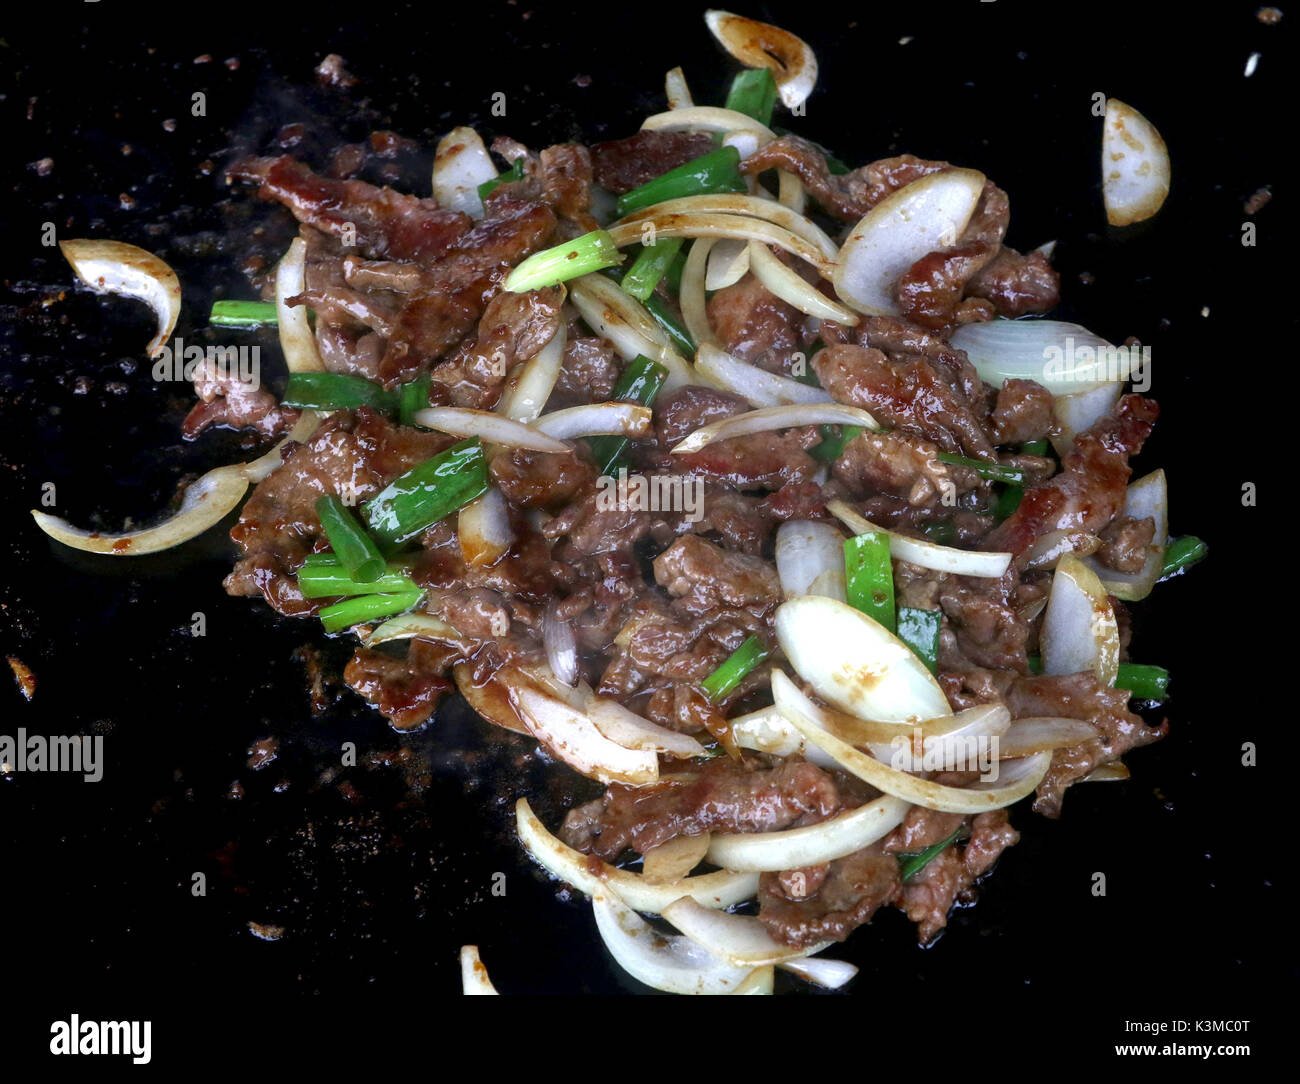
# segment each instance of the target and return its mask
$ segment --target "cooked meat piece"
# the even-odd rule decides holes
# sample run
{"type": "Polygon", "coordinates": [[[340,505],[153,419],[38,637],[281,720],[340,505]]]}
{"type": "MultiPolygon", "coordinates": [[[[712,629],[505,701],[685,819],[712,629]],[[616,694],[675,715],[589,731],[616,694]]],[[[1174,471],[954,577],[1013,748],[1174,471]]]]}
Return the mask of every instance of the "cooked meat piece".
{"type": "Polygon", "coordinates": [[[498,486],[509,501],[518,507],[551,509],[571,500],[578,494],[595,486],[595,468],[585,459],[572,452],[562,454],[531,451],[526,449],[508,449],[492,458],[489,469],[493,483],[498,486]]]}
{"type": "Polygon", "coordinates": [[[782,599],[780,583],[774,564],[754,556],[731,553],[697,536],[689,535],[679,539],[654,560],[655,580],[674,597],[690,596],[694,599],[708,598],[730,606],[773,605],[782,599]]]}
{"type": "Polygon", "coordinates": [[[910,504],[921,505],[940,498],[946,489],[956,493],[953,471],[937,459],[938,449],[925,440],[903,431],[873,432],[865,429],[845,445],[843,453],[832,466],[832,475],[855,496],[865,496],[883,491],[907,498],[910,504]]]}
{"type": "Polygon", "coordinates": [[[942,812],[919,806],[912,806],[908,810],[902,823],[883,840],[882,849],[887,854],[917,854],[950,837],[967,819],[964,814],[942,812]]]}
{"type": "Polygon", "coordinates": [[[797,885],[804,892],[797,898],[791,898],[782,881],[789,882],[788,875],[764,873],[759,881],[759,919],[773,938],[787,945],[805,947],[824,940],[844,941],[853,930],[867,923],[879,908],[891,902],[899,891],[899,866],[895,858],[882,852],[880,842],[832,862],[815,891],[802,884],[797,885]]]}
{"type": "Polygon", "coordinates": [[[749,411],[751,407],[746,399],[736,394],[698,385],[687,385],[658,398],[654,405],[654,417],[658,441],[663,450],[669,450],[692,432],[708,424],[749,411]]]}
{"type": "Polygon", "coordinates": [[[773,294],[751,272],[735,283],[715,292],[707,303],[709,323],[723,348],[735,357],[778,373],[788,371],[790,356],[801,349],[802,313],[773,294]]]}
{"type": "MultiPolygon", "coordinates": [[[[568,338],[566,342],[563,360],[552,396],[565,406],[607,401],[611,398],[621,371],[621,362],[613,347],[598,336],[568,338]]],[[[547,408],[556,408],[552,402],[547,408]]]]}
{"type": "Polygon", "coordinates": [[[1045,387],[1033,381],[1018,379],[1007,379],[999,391],[991,417],[993,442],[998,445],[1021,444],[1046,438],[1054,429],[1053,396],[1045,387]]]}
{"type": "Polygon", "coordinates": [[[942,329],[959,322],[958,311],[968,281],[992,260],[997,248],[980,241],[966,241],[952,247],[930,253],[915,262],[900,278],[896,288],[899,310],[906,319],[930,329],[942,329]]]}
{"type": "Polygon", "coordinates": [[[1155,532],[1155,521],[1149,517],[1138,519],[1127,516],[1119,516],[1100,533],[1102,544],[1097,553],[1097,558],[1101,564],[1115,571],[1130,574],[1141,572],[1146,563],[1155,532]]]}
{"type": "Polygon", "coordinates": [[[735,607],[714,605],[703,612],[692,614],[665,605],[652,595],[637,603],[618,637],[627,661],[642,678],[661,678],[671,682],[700,683],[752,634],[768,635],[764,621],[748,610],[735,607]]]}
{"type": "Polygon", "coordinates": [[[445,653],[439,646],[412,639],[405,659],[392,657],[376,649],[358,648],[344,670],[344,682],[371,703],[399,730],[413,730],[425,724],[444,695],[453,689],[453,684],[442,675],[446,661],[445,653]]]}
{"type": "Polygon", "coordinates": [[[585,146],[575,143],[558,144],[545,149],[537,156],[522,144],[508,137],[497,137],[491,144],[492,151],[512,164],[522,159],[523,180],[505,182],[493,190],[492,197],[504,196],[511,199],[545,203],[567,227],[561,231],[574,237],[599,227],[590,213],[590,191],[592,180],[592,165],[590,153],[585,146]]]}
{"type": "Polygon", "coordinates": [[[1015,570],[1010,570],[999,580],[970,577],[952,577],[944,580],[940,587],[938,600],[956,637],[956,645],[963,655],[978,666],[1024,673],[1027,669],[1027,644],[1029,632],[1027,624],[1018,614],[1010,599],[1018,580],[1015,570]]]}
{"type": "Polygon", "coordinates": [[[700,534],[717,533],[727,545],[743,553],[758,554],[772,527],[772,517],[761,499],[740,494],[725,484],[703,479],[689,479],[687,483],[700,482],[698,508],[684,508],[660,512],[658,520],[652,526],[652,536],[665,547],[674,539],[686,533],[700,534]]]}
{"type": "Polygon", "coordinates": [[[619,550],[628,550],[650,531],[651,513],[639,507],[636,501],[623,501],[606,489],[596,488],[575,500],[545,525],[542,533],[551,540],[567,539],[567,548],[577,555],[588,556],[619,550]]]}
{"type": "Polygon", "coordinates": [[[383,339],[378,333],[362,328],[358,333],[321,318],[319,313],[314,335],[323,365],[328,371],[356,375],[371,380],[377,380],[379,362],[383,351],[383,339]]]}
{"type": "Polygon", "coordinates": [[[488,588],[478,587],[448,592],[435,602],[436,613],[463,636],[481,640],[501,640],[509,633],[511,622],[510,610],[499,593],[488,588]]]}
{"type": "Polygon", "coordinates": [[[297,410],[279,407],[274,396],[258,383],[243,381],[237,365],[205,355],[193,374],[195,389],[200,401],[191,409],[181,428],[185,439],[192,440],[210,425],[226,426],[235,429],[252,429],[265,438],[278,437],[291,428],[299,416],[297,410]]]}
{"type": "Polygon", "coordinates": [[[707,133],[641,131],[625,139],[595,143],[590,149],[596,183],[611,192],[620,195],[640,186],[670,170],[716,149],[712,137],[707,133]]]}
{"type": "Polygon", "coordinates": [[[666,457],[664,463],[670,463],[681,471],[706,475],[742,490],[759,489],[778,489],[789,483],[808,482],[822,466],[806,452],[822,439],[815,425],[781,431],[761,432],[714,442],[699,451],[666,457]]]}
{"type": "Polygon", "coordinates": [[[937,371],[978,414],[986,397],[986,388],[964,351],[955,348],[939,335],[892,316],[874,316],[865,320],[852,338],[838,325],[824,322],[822,328],[824,341],[829,345],[833,342],[853,342],[881,350],[893,360],[904,360],[913,356],[921,356],[930,361],[937,371]]]}
{"type": "Polygon", "coordinates": [[[1017,317],[1030,313],[1043,313],[1059,304],[1059,273],[1052,268],[1046,256],[1036,251],[1024,255],[1004,245],[992,261],[985,265],[967,285],[967,297],[985,298],[992,302],[1000,316],[1017,317]]]}

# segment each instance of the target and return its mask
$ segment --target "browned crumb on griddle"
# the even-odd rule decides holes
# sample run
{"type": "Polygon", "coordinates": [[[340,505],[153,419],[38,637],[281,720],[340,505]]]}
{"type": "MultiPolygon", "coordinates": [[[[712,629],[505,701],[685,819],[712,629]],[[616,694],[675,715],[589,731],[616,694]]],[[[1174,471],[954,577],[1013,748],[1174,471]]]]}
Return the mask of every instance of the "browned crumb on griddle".
{"type": "Polygon", "coordinates": [[[21,692],[27,700],[31,701],[34,697],[37,681],[36,675],[18,656],[8,655],[7,660],[21,692]]]}

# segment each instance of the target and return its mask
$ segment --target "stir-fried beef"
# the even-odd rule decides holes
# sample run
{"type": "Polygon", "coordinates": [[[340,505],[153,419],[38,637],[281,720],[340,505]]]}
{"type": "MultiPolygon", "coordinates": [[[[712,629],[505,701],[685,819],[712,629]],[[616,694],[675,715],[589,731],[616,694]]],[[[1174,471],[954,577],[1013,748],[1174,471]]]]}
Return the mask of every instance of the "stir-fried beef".
{"type": "Polygon", "coordinates": [[[1039,251],[1023,254],[1004,246],[992,260],[981,268],[969,282],[966,291],[968,297],[988,299],[1000,316],[1017,317],[1031,313],[1042,313],[1054,308],[1059,302],[1060,277],[1045,255],[1039,251]]]}
{"type": "Polygon", "coordinates": [[[722,347],[734,356],[773,371],[786,371],[792,354],[800,350],[803,315],[791,305],[775,296],[752,274],[747,274],[737,282],[714,293],[707,305],[709,321],[722,347]]]}
{"type": "Polygon", "coordinates": [[[844,941],[854,929],[869,921],[876,911],[895,899],[900,889],[899,862],[877,844],[830,863],[825,870],[814,870],[811,881],[807,876],[792,878],[787,874],[764,873],[759,882],[759,919],[774,939],[796,947],[806,947],[825,940],[844,941]]]}
{"type": "Polygon", "coordinates": [[[954,472],[936,458],[938,450],[934,445],[916,436],[900,431],[879,432],[863,431],[846,444],[843,453],[833,464],[832,473],[855,497],[884,492],[906,497],[911,505],[920,505],[939,498],[947,490],[955,491],[954,472]]]}
{"type": "Polygon", "coordinates": [[[183,423],[182,432],[186,439],[193,439],[209,426],[216,425],[238,429],[249,428],[268,438],[279,436],[292,427],[298,416],[297,410],[280,407],[272,394],[259,384],[242,380],[240,373],[223,365],[210,356],[205,356],[196,369],[194,375],[195,390],[200,400],[191,410],[183,423]]]}
{"type": "Polygon", "coordinates": [[[426,724],[442,697],[454,687],[442,674],[446,667],[445,653],[434,645],[413,639],[406,659],[392,657],[376,649],[358,648],[344,670],[344,681],[355,691],[372,704],[400,730],[410,730],[426,724]]]}
{"type": "Polygon", "coordinates": [[[688,597],[694,604],[723,603],[732,606],[772,605],[781,599],[780,582],[773,564],[757,557],[730,553],[694,534],[679,539],[654,560],[655,578],[674,598],[688,597]]]}
{"type": "Polygon", "coordinates": [[[666,394],[655,402],[654,411],[657,438],[662,448],[668,450],[698,428],[751,410],[748,401],[738,395],[697,385],[690,385],[666,394]]]}
{"type": "Polygon", "coordinates": [[[1133,574],[1143,571],[1155,533],[1155,521],[1149,517],[1138,519],[1126,516],[1119,516],[1099,534],[1102,544],[1097,553],[1097,559],[1108,568],[1123,573],[1133,574]]]}
{"type": "Polygon", "coordinates": [[[611,397],[621,370],[621,364],[615,349],[597,336],[581,336],[568,339],[565,344],[564,356],[553,395],[552,405],[559,406],[608,401],[611,397]]]}
{"type": "Polygon", "coordinates": [[[991,436],[996,445],[1008,445],[1025,443],[1045,438],[1054,430],[1053,397],[1047,389],[1033,381],[1008,378],[998,392],[991,418],[992,429],[991,436]]]}
{"type": "Polygon", "coordinates": [[[621,195],[643,185],[666,172],[714,150],[716,146],[708,133],[641,131],[629,138],[593,144],[590,149],[595,182],[610,192],[621,195]]]}

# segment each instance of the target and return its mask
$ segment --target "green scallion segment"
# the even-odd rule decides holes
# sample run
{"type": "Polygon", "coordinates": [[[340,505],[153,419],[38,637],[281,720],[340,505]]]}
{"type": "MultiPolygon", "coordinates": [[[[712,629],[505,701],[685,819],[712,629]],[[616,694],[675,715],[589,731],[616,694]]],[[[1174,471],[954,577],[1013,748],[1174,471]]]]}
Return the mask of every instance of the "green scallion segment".
{"type": "Polygon", "coordinates": [[[827,464],[832,463],[842,455],[847,444],[864,430],[860,426],[837,426],[824,424],[820,426],[821,442],[809,450],[809,454],[819,461],[827,464]]]}
{"type": "Polygon", "coordinates": [[[686,260],[685,254],[679,250],[676,256],[666,271],[664,278],[664,283],[670,293],[677,297],[680,293],[681,280],[686,260]]]}
{"type": "Polygon", "coordinates": [[[1186,536],[1174,540],[1167,546],[1160,579],[1163,580],[1181,573],[1207,556],[1209,548],[1205,542],[1193,536],[1186,536]]]}
{"type": "Polygon", "coordinates": [[[458,442],[438,455],[419,464],[395,480],[362,507],[362,517],[381,546],[391,549],[412,538],[431,525],[483,494],[487,490],[486,464],[481,442],[475,437],[458,442]]]}
{"type": "Polygon", "coordinates": [[[386,594],[403,593],[418,590],[417,586],[398,564],[387,564],[382,574],[371,582],[360,582],[351,578],[341,565],[319,564],[306,564],[298,571],[297,580],[299,589],[305,598],[343,597],[370,594],[386,594]]]}
{"type": "Polygon", "coordinates": [[[1020,449],[1021,454],[1043,457],[1049,454],[1049,442],[1045,439],[1024,443],[1020,449]]]}
{"type": "Polygon", "coordinates": [[[951,465],[960,466],[975,470],[980,477],[1008,484],[1020,485],[1025,481],[1024,472],[1017,468],[1002,464],[988,462],[941,451],[936,454],[939,461],[951,465]]]}
{"type": "Polygon", "coordinates": [[[995,517],[1000,521],[1009,518],[1019,506],[1024,494],[1024,487],[1017,485],[1009,485],[1002,488],[995,498],[993,510],[995,517]]]}
{"type": "Polygon", "coordinates": [[[922,526],[922,532],[932,541],[942,545],[950,545],[957,540],[957,532],[954,523],[950,520],[945,519],[932,522],[922,526]]]}
{"type": "Polygon", "coordinates": [[[1168,670],[1158,666],[1146,664],[1120,663],[1115,684],[1117,688],[1127,690],[1134,699],[1157,701],[1162,701],[1167,698],[1170,676],[1168,670]]]}
{"type": "Polygon", "coordinates": [[[272,302],[223,300],[213,303],[209,319],[209,325],[236,328],[252,328],[264,326],[275,326],[278,322],[276,305],[272,302]]]}
{"type": "Polygon", "coordinates": [[[419,602],[422,593],[418,590],[389,594],[372,594],[350,598],[321,609],[318,614],[327,633],[338,632],[357,624],[369,622],[395,616],[409,610],[419,602]]]}
{"type": "Polygon", "coordinates": [[[929,610],[900,606],[897,610],[897,634],[925,664],[932,673],[937,673],[937,658],[940,628],[942,623],[942,612],[938,610],[929,610]]]}
{"type": "Polygon", "coordinates": [[[413,427],[416,423],[413,416],[416,411],[426,408],[429,404],[429,393],[431,381],[430,374],[426,373],[398,388],[398,400],[399,420],[401,424],[413,427]]]}
{"type": "Polygon", "coordinates": [[[777,94],[777,86],[769,68],[747,69],[734,77],[725,104],[725,108],[741,112],[766,126],[770,126],[777,94]]]}
{"type": "Polygon", "coordinates": [[[520,293],[547,287],[619,264],[624,259],[606,230],[595,230],[557,246],[535,253],[524,260],[512,270],[505,280],[504,289],[510,292],[520,293]]]}
{"type": "Polygon", "coordinates": [[[625,292],[643,302],[647,300],[676,258],[683,244],[683,238],[666,238],[642,250],[621,280],[621,287],[625,292]]]}
{"type": "Polygon", "coordinates": [[[504,183],[519,181],[524,179],[524,160],[521,156],[513,162],[511,168],[496,177],[481,183],[476,189],[480,200],[484,200],[499,186],[504,183]]]}
{"type": "Polygon", "coordinates": [[[323,528],[341,568],[346,571],[351,579],[359,583],[373,582],[382,575],[386,567],[385,561],[374,541],[361,529],[354,514],[337,496],[326,495],[316,499],[315,508],[323,528]]]}
{"type": "MultiPolygon", "coordinates": [[[[663,365],[642,355],[634,359],[622,373],[612,395],[615,400],[650,406],[667,379],[668,371],[663,365]]],[[[629,445],[629,438],[612,435],[594,437],[587,442],[599,474],[612,475],[629,445]]]]}
{"type": "Polygon", "coordinates": [[[945,839],[916,854],[900,855],[900,878],[904,881],[911,880],[921,872],[930,862],[967,832],[967,828],[963,825],[945,839]]]}
{"type": "Polygon", "coordinates": [[[368,406],[387,414],[396,414],[398,403],[397,394],[359,376],[328,372],[298,372],[290,375],[282,404],[288,406],[303,409],[333,410],[338,409],[354,409],[361,406],[368,406]]]}
{"type": "Polygon", "coordinates": [[[888,534],[880,531],[871,531],[848,538],[844,544],[848,602],[893,633],[896,627],[893,577],[888,534]]]}
{"type": "Polygon", "coordinates": [[[622,217],[642,208],[671,199],[704,194],[748,191],[745,181],[738,168],[739,152],[733,147],[723,147],[677,167],[619,197],[617,204],[617,214],[622,217]]]}
{"type": "Polygon", "coordinates": [[[697,350],[696,344],[671,310],[664,298],[653,292],[644,302],[645,308],[669,337],[675,348],[688,358],[692,358],[697,350]]]}
{"type": "Polygon", "coordinates": [[[764,662],[769,656],[770,652],[761,639],[755,635],[751,635],[721,664],[702,683],[702,687],[711,700],[718,701],[735,689],[745,677],[764,662]]]}

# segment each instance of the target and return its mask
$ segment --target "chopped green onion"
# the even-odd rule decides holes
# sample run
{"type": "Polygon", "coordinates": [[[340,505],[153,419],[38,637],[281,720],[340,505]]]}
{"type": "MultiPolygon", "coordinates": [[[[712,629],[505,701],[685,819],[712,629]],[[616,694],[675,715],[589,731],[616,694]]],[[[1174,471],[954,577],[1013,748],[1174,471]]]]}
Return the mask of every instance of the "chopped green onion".
{"type": "Polygon", "coordinates": [[[702,687],[711,700],[717,702],[736,688],[745,677],[764,662],[769,657],[770,651],[757,635],[751,635],[721,664],[702,683],[702,687]]]}
{"type": "Polygon", "coordinates": [[[1044,439],[1024,443],[1020,449],[1021,454],[1030,455],[1040,457],[1047,456],[1049,449],[1049,442],[1044,439]]]}
{"type": "Polygon", "coordinates": [[[1009,485],[1002,488],[995,498],[993,510],[995,517],[999,520],[1004,520],[1010,517],[1018,508],[1024,493],[1024,487],[1017,485],[1009,485]]]}
{"type": "Polygon", "coordinates": [[[1004,483],[1018,485],[1023,483],[1025,478],[1024,472],[1016,467],[965,457],[951,453],[939,451],[936,457],[939,461],[951,465],[960,466],[975,470],[980,477],[1004,483]]]}
{"type": "Polygon", "coordinates": [[[251,328],[263,326],[275,326],[278,321],[276,304],[272,302],[223,300],[213,303],[208,323],[213,326],[240,328],[251,328]]]}
{"type": "Polygon", "coordinates": [[[422,592],[416,590],[390,594],[373,594],[350,598],[321,609],[318,615],[322,621],[326,632],[337,632],[355,625],[398,615],[410,609],[419,602],[422,592]]]}
{"type": "Polygon", "coordinates": [[[674,295],[680,295],[681,280],[686,260],[685,254],[679,250],[665,274],[664,282],[668,290],[674,295]]]}
{"type": "Polygon", "coordinates": [[[809,450],[809,454],[819,461],[827,464],[832,463],[843,454],[845,446],[864,430],[859,426],[836,426],[824,424],[819,427],[822,438],[820,443],[809,450]]]}
{"type": "Polygon", "coordinates": [[[337,555],[329,551],[323,551],[306,554],[301,567],[309,567],[328,566],[339,567],[340,563],[337,555]]]}
{"type": "Polygon", "coordinates": [[[655,288],[679,253],[683,243],[683,238],[665,238],[642,250],[622,279],[621,286],[625,292],[643,302],[654,292],[655,288]]]}
{"type": "Polygon", "coordinates": [[[427,372],[398,388],[399,420],[402,425],[412,426],[416,424],[413,416],[416,411],[426,408],[429,404],[429,393],[431,382],[431,375],[427,372]]]}
{"type": "Polygon", "coordinates": [[[484,454],[480,440],[475,437],[458,442],[438,455],[417,465],[395,480],[363,506],[362,513],[371,532],[384,547],[394,547],[410,539],[431,525],[484,493],[488,487],[484,454]]]}
{"type": "Polygon", "coordinates": [[[935,844],[916,854],[900,855],[900,877],[904,882],[911,880],[917,875],[935,858],[967,831],[966,825],[962,825],[947,838],[935,844]]]}
{"type": "Polygon", "coordinates": [[[533,254],[516,266],[507,277],[503,287],[506,291],[520,293],[547,287],[619,264],[623,259],[609,233],[604,230],[595,230],[567,242],[533,254]]]}
{"type": "Polygon", "coordinates": [[[897,634],[925,664],[932,673],[937,673],[937,658],[940,628],[942,623],[942,611],[899,606],[897,612],[897,634]]]}
{"type": "Polygon", "coordinates": [[[1115,686],[1130,692],[1133,698],[1142,700],[1161,701],[1167,698],[1170,675],[1168,670],[1158,666],[1147,664],[1119,663],[1115,686]]]}
{"type": "Polygon", "coordinates": [[[300,372],[290,374],[285,394],[282,400],[283,405],[297,408],[329,410],[369,406],[388,414],[397,413],[397,395],[375,383],[355,375],[327,372],[300,372]]]}
{"type": "Polygon", "coordinates": [[[477,188],[477,192],[481,201],[486,199],[497,187],[504,183],[519,181],[524,179],[524,157],[515,159],[510,169],[495,177],[481,183],[477,188]]]}
{"type": "Polygon", "coordinates": [[[325,495],[316,500],[315,509],[334,553],[337,557],[341,568],[347,571],[351,579],[362,583],[375,581],[385,570],[385,560],[374,542],[361,528],[352,512],[337,496],[325,495]]]}
{"type": "Polygon", "coordinates": [[[1027,655],[1027,669],[1032,674],[1043,674],[1043,665],[1041,656],[1037,655],[1027,655]]]}
{"type": "Polygon", "coordinates": [[[848,538],[844,544],[848,602],[893,633],[896,627],[893,576],[888,533],[880,531],[871,531],[848,538]]]}
{"type": "Polygon", "coordinates": [[[1205,542],[1193,536],[1185,536],[1171,542],[1166,549],[1164,561],[1160,577],[1163,580],[1181,573],[1207,556],[1209,548],[1205,542]]]}
{"type": "Polygon", "coordinates": [[[944,519],[925,524],[921,529],[930,540],[942,545],[951,545],[957,538],[957,530],[952,520],[944,519]]]}
{"type": "Polygon", "coordinates": [[[738,170],[739,152],[733,147],[723,147],[677,167],[619,197],[617,204],[617,214],[622,217],[642,208],[671,199],[696,195],[726,192],[744,192],[748,190],[744,179],[738,170]]]}
{"type": "Polygon", "coordinates": [[[724,107],[745,114],[766,126],[770,126],[777,94],[775,80],[769,68],[747,69],[734,77],[724,107]]]}
{"type": "MultiPolygon", "coordinates": [[[[651,405],[667,378],[669,371],[661,364],[641,355],[632,361],[622,373],[613,391],[613,399],[647,406],[651,405]]],[[[609,475],[614,472],[629,443],[629,438],[615,435],[606,435],[589,439],[588,445],[599,474],[609,475]]]]}
{"type": "Polygon", "coordinates": [[[676,349],[689,358],[693,357],[697,348],[693,340],[671,311],[666,300],[653,292],[644,302],[645,308],[669,337],[676,349]]]}
{"type": "Polygon", "coordinates": [[[405,573],[404,567],[396,563],[387,564],[383,573],[371,582],[360,582],[351,578],[345,569],[338,565],[318,564],[305,565],[299,569],[297,580],[300,592],[306,598],[340,597],[373,594],[388,594],[415,591],[419,588],[405,573]]]}

